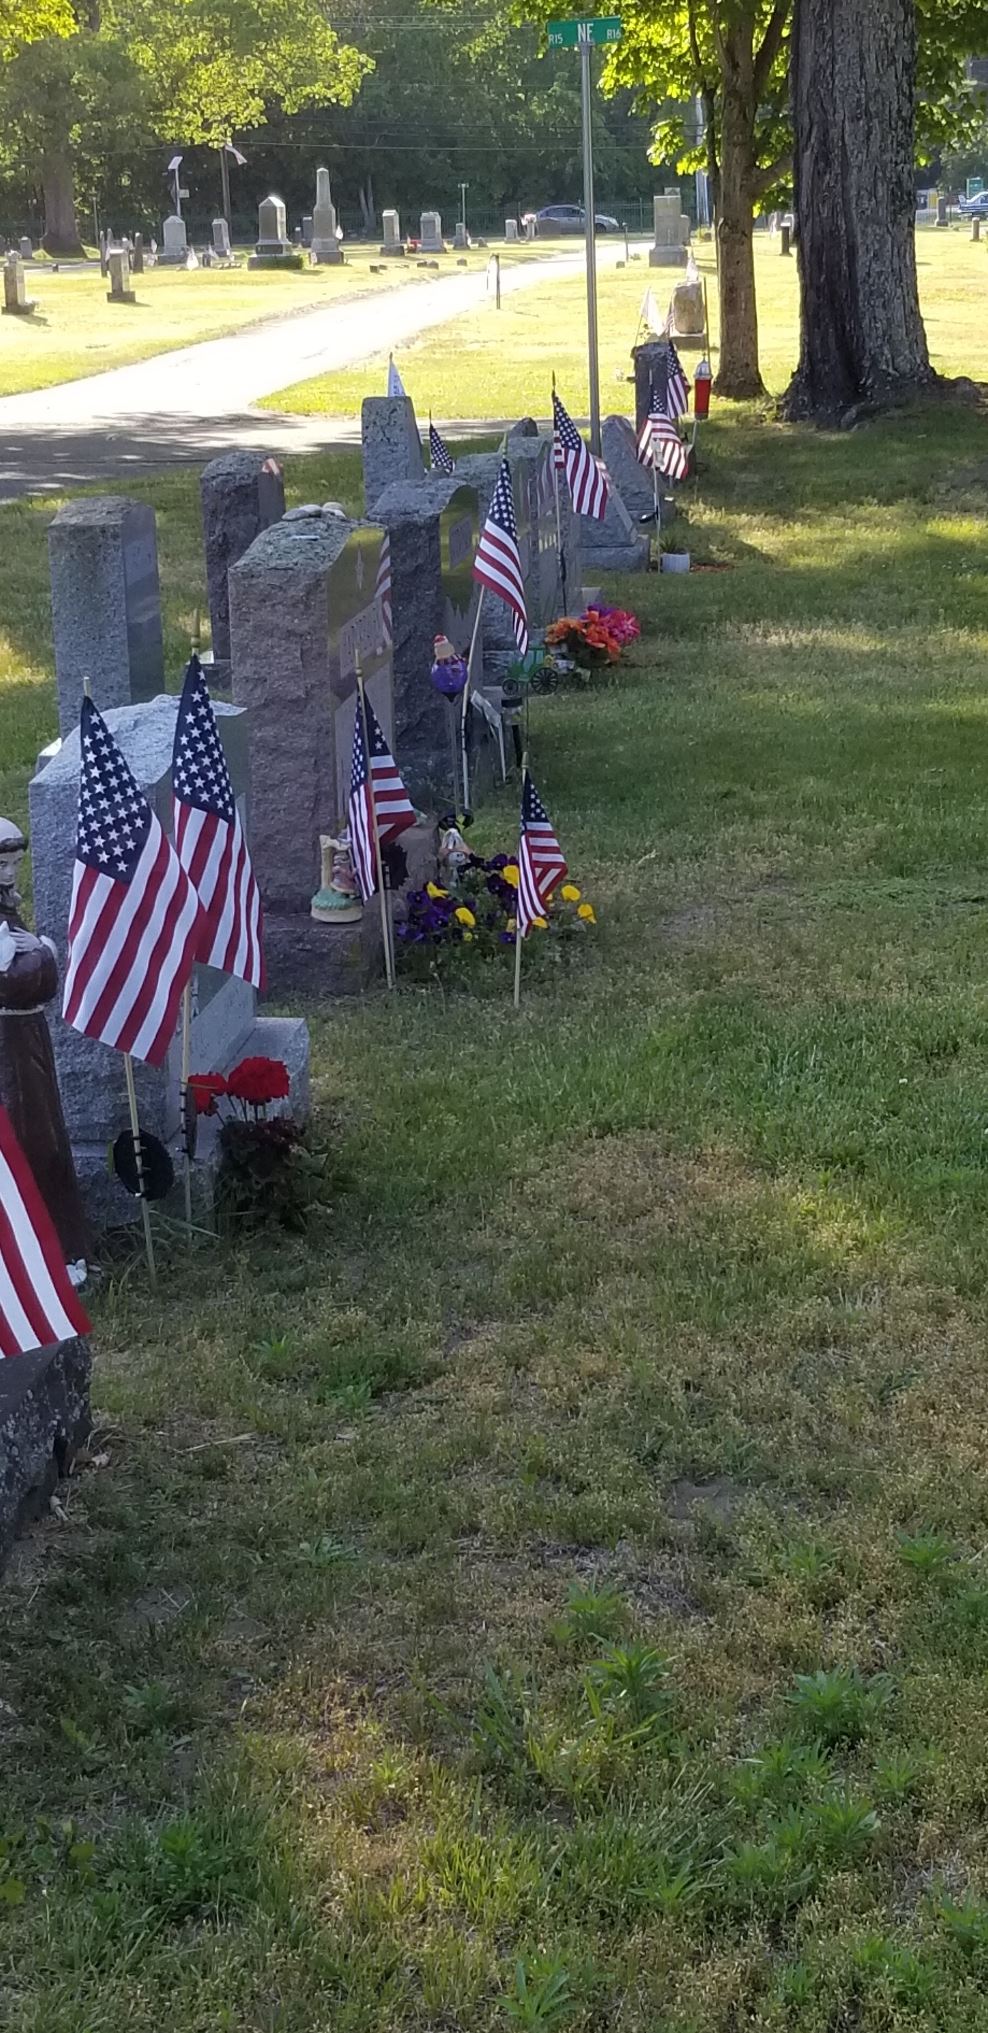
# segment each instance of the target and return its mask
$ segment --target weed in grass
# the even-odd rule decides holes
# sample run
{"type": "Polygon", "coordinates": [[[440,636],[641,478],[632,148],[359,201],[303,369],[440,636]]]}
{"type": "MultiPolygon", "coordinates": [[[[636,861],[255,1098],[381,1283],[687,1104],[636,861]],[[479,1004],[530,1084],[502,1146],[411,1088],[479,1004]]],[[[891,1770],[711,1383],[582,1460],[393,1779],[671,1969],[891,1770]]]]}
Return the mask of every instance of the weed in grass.
{"type": "Polygon", "coordinates": [[[933,1957],[921,1953],[909,1944],[879,1932],[862,1937],[854,1946],[851,1955],[851,1967],[865,1996],[872,1990],[895,2006],[914,2011],[923,2009],[932,2002],[940,1985],[942,1974],[933,1957]]]}
{"type": "Polygon", "coordinates": [[[903,1564],[917,1574],[927,1579],[940,1579],[955,1565],[958,1557],[956,1547],[942,1535],[931,1529],[910,1535],[900,1534],[898,1539],[899,1557],[903,1564]]]}
{"type": "Polygon", "coordinates": [[[298,1548],[298,1559],[302,1565],[319,1570],[337,1567],[350,1561],[355,1557],[355,1548],[330,1533],[322,1533],[317,1539],[301,1541],[298,1548]]]}
{"type": "Polygon", "coordinates": [[[161,1681],[152,1680],[142,1684],[129,1684],[123,1689],[122,1710],[128,1728],[136,1735],[161,1734],[174,1725],[181,1710],[181,1705],[174,1691],[161,1681]]]}
{"type": "Polygon", "coordinates": [[[988,1964],[988,1904],[970,1895],[960,1902],[942,1901],[934,1909],[935,1917],[948,1938],[965,1956],[981,1965],[988,1964]]]}
{"type": "Polygon", "coordinates": [[[552,1626],[553,1634],[561,1648],[583,1649],[590,1644],[608,1640],[616,1640],[627,1626],[628,1614],[627,1606],[616,1590],[608,1586],[588,1586],[574,1581],[570,1586],[563,1612],[552,1626]]]}
{"type": "Polygon", "coordinates": [[[526,1963],[520,1959],[515,1965],[512,1990],[502,1998],[503,2015],[511,2025],[524,2029],[526,2033],[553,2033],[553,2029],[564,2025],[575,2009],[569,1974],[565,1966],[556,1961],[526,1963]]]}
{"type": "Polygon", "coordinates": [[[587,1697],[593,1716],[610,1715],[634,1730],[656,1731],[668,1727],[674,1697],[668,1683],[669,1662],[665,1655],[643,1641],[635,1641],[625,1646],[611,1645],[590,1667],[586,1676],[587,1697]]]}
{"type": "Polygon", "coordinates": [[[750,1757],[735,1778],[742,1782],[744,1795],[749,1799],[803,1792],[808,1789],[825,1787],[831,1782],[833,1774],[829,1754],[820,1744],[786,1736],[774,1744],[767,1745],[750,1757]]]}
{"type": "Polygon", "coordinates": [[[867,1677],[852,1668],[818,1669],[814,1674],[796,1675],[796,1683],[786,1699],[797,1720],[807,1734],[829,1745],[856,1743],[887,1709],[895,1696],[895,1684],[889,1676],[878,1674],[867,1677]]]}
{"type": "Polygon", "coordinates": [[[789,1844],[774,1837],[761,1843],[744,1842],[726,1856],[723,1868],[723,1879],[728,1905],[751,1911],[761,1910],[768,1914],[781,1914],[807,1896],[815,1883],[814,1867],[811,1859],[801,1859],[789,1844]]]}
{"type": "Polygon", "coordinates": [[[930,1772],[931,1760],[928,1752],[893,1749],[876,1760],[873,1773],[875,1790],[879,1799],[895,1804],[906,1802],[917,1795],[930,1772]]]}
{"type": "Polygon", "coordinates": [[[813,1802],[807,1810],[808,1824],[813,1842],[827,1861],[836,1867],[846,1865],[873,1848],[879,1832],[879,1818],[871,1802],[846,1792],[813,1802]]]}

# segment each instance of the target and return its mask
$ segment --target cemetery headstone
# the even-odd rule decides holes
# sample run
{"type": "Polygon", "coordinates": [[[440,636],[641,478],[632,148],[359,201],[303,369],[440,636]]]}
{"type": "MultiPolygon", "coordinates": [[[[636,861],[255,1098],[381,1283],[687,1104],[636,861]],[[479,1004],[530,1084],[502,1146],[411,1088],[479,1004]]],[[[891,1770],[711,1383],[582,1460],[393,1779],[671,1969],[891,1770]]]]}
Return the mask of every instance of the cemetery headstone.
{"type": "Polygon", "coordinates": [[[4,292],[3,312],[8,315],[25,316],[30,315],[36,308],[36,304],[27,298],[23,260],[18,254],[9,253],[5,261],[3,270],[4,292]]]}
{"type": "Polygon", "coordinates": [[[462,221],[457,221],[454,230],[454,248],[459,251],[467,250],[470,244],[467,232],[466,224],[462,221]]]}
{"type": "Polygon", "coordinates": [[[99,252],[101,275],[105,278],[108,274],[108,260],[111,237],[108,232],[104,231],[100,233],[99,244],[99,252]]]}
{"type": "Polygon", "coordinates": [[[286,208],[283,200],[275,195],[271,195],[261,201],[258,210],[258,236],[255,251],[250,264],[255,266],[295,259],[286,231],[286,208]]]}
{"type": "Polygon", "coordinates": [[[268,977],[273,990],[297,987],[332,993],[360,992],[380,971],[380,927],[377,910],[365,910],[358,924],[327,927],[313,922],[309,912],[321,878],[320,836],[337,834],[346,815],[358,662],[385,735],[393,738],[390,628],[381,581],[383,530],[317,511],[285,519],[264,531],[229,573],[233,694],[251,713],[253,805],[252,858],[264,904],[268,977]]]}
{"type": "Polygon", "coordinates": [[[936,209],[936,227],[949,227],[949,210],[947,198],[938,195],[936,209]]]}
{"type": "Polygon", "coordinates": [[[313,215],[303,215],[301,223],[301,233],[302,243],[304,247],[311,249],[313,236],[313,215]]]}
{"type": "Polygon", "coordinates": [[[504,222],[504,237],[506,242],[511,243],[517,242],[519,238],[519,233],[518,222],[516,218],[507,218],[504,222]]]}
{"type": "Polygon", "coordinates": [[[650,339],[632,349],[635,378],[635,430],[640,431],[646,417],[650,414],[654,395],[665,406],[667,401],[669,356],[667,342],[663,339],[650,339]]]}
{"type": "Polygon", "coordinates": [[[403,257],[406,252],[401,237],[399,212],[395,209],[387,209],[382,215],[383,241],[379,250],[381,256],[403,257]]]}
{"type": "Polygon", "coordinates": [[[365,507],[368,514],[372,513],[380,494],[394,480],[419,480],[426,469],[412,399],[406,396],[394,397],[365,397],[361,410],[361,422],[365,507]]]}
{"type": "Polygon", "coordinates": [[[672,292],[671,309],[671,334],[677,340],[702,346],[705,336],[706,314],[702,281],[684,282],[676,285],[672,292]]]}
{"type": "Polygon", "coordinates": [[[601,571],[637,572],[647,570],[650,556],[650,536],[637,526],[616,487],[609,488],[606,512],[602,521],[583,516],[579,517],[582,553],[586,571],[591,576],[601,571]]]}
{"type": "Polygon", "coordinates": [[[59,727],[63,737],[78,725],[84,678],[89,678],[94,702],[103,710],[153,698],[164,686],[164,664],[155,518],[151,506],[125,497],[89,497],[70,502],[58,511],[50,525],[48,536],[59,727]]]}
{"type": "Polygon", "coordinates": [[[633,522],[652,515],[654,508],[654,491],[651,476],[637,458],[635,430],[627,418],[619,415],[610,415],[602,422],[602,454],[611,485],[616,489],[633,522]]]}
{"type": "Polygon", "coordinates": [[[437,211],[426,211],[421,214],[420,223],[420,249],[425,254],[443,253],[445,249],[442,233],[441,216],[437,211]]]}
{"type": "Polygon", "coordinates": [[[134,233],[131,261],[132,274],[136,276],[144,273],[145,269],[143,234],[139,231],[134,233]]]}
{"type": "Polygon", "coordinates": [[[228,574],[261,532],[283,516],[285,507],[284,477],[277,459],[261,451],[244,450],[224,454],[203,468],[200,485],[213,653],[218,683],[229,683],[230,635],[228,574]]]}
{"type": "Polygon", "coordinates": [[[976,244],[980,242],[981,219],[976,215],[972,218],[971,235],[971,240],[976,244]]]}
{"type": "Polygon", "coordinates": [[[212,244],[215,254],[222,260],[230,260],[232,253],[229,225],[225,216],[219,216],[212,221],[212,244]]]}
{"type": "Polygon", "coordinates": [[[653,245],[649,251],[649,266],[678,266],[683,263],[689,238],[689,220],[682,212],[679,190],[654,195],[653,201],[653,245]]]}
{"type": "Polygon", "coordinates": [[[375,506],[374,519],[388,531],[391,580],[394,731],[402,772],[416,806],[435,812],[457,807],[460,760],[457,710],[434,688],[429,679],[436,635],[445,634],[462,656],[469,650],[480,590],[471,570],[480,528],[478,491],[454,476],[427,474],[415,482],[396,482],[385,490],[375,506]]]}
{"type": "Polygon", "coordinates": [[[90,1393],[91,1358],[87,1340],[79,1338],[0,1363],[0,1573],[9,1557],[15,1537],[26,1524],[45,1515],[60,1480],[68,1474],[91,1432],[90,1393]]]}
{"type": "Polygon", "coordinates": [[[176,213],[166,218],[163,225],[163,235],[161,248],[158,254],[158,261],[163,265],[185,266],[188,255],[187,229],[184,219],[176,213]]]}
{"type": "Polygon", "coordinates": [[[109,257],[109,267],[110,289],[107,295],[107,300],[112,303],[133,304],[137,302],[136,293],[130,288],[130,267],[129,256],[124,248],[111,250],[109,257]]]}
{"type": "Polygon", "coordinates": [[[332,201],[329,171],[324,167],[319,167],[316,174],[316,199],[312,216],[311,252],[319,265],[335,265],[343,262],[343,254],[337,232],[337,213],[332,201]]]}
{"type": "Polygon", "coordinates": [[[780,235],[780,256],[789,258],[791,251],[791,225],[785,221],[781,224],[780,235]]]}
{"type": "MultiPolygon", "coordinates": [[[[123,1055],[78,1033],[57,1017],[52,1021],[52,1040],[67,1126],[87,1214],[97,1228],[135,1216],[136,1204],[107,1168],[106,1150],[128,1121],[123,1055]]],[[[200,965],[192,980],[191,1070],[226,1071],[242,1057],[256,1055],[284,1059],[293,1077],[292,1111],[303,1113],[307,1105],[308,1043],[305,1024],[287,1019],[257,1019],[256,991],[237,979],[200,965]]],[[[76,725],[31,782],[29,800],[35,912],[39,932],[64,947],[73,873],[81,756],[76,725]]],[[[173,827],[171,765],[179,700],[174,695],[106,711],[107,723],[168,836],[173,827]]],[[[134,1072],[142,1127],[177,1152],[180,1128],[181,1029],[162,1068],[135,1063],[134,1072]]],[[[217,723],[249,843],[252,839],[247,798],[249,756],[246,717],[240,709],[216,702],[217,723]]]]}
{"type": "Polygon", "coordinates": [[[26,262],[33,261],[34,255],[33,244],[30,236],[22,236],[19,242],[19,253],[22,260],[26,262]]]}

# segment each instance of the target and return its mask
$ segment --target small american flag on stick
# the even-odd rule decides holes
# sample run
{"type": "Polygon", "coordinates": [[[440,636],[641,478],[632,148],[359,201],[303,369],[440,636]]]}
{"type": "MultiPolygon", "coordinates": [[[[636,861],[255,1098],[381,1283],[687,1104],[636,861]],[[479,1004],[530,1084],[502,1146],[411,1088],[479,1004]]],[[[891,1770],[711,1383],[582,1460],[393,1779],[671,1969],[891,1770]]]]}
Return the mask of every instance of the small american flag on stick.
{"type": "Polygon", "coordinates": [[[201,913],[196,891],[94,703],[87,696],[82,705],[80,735],[82,758],[75,866],[69,918],[68,954],[63,1006],[65,1021],[83,1034],[157,1066],[164,1062],[174,1033],[183,990],[190,977],[201,932],[201,913]]]}
{"type": "Polygon", "coordinates": [[[453,475],[455,470],[455,462],[439,431],[434,425],[430,416],[429,431],[429,445],[432,470],[447,476],[453,475]]]}
{"type": "Polygon", "coordinates": [[[369,699],[360,685],[357,696],[353,740],[350,794],[348,804],[348,829],[354,867],[363,900],[368,901],[378,888],[377,849],[374,830],[382,848],[416,822],[416,814],[369,699]],[[370,769],[368,765],[367,746],[370,751],[370,769]],[[364,722],[368,739],[365,746],[364,722]]]}
{"type": "Polygon", "coordinates": [[[567,865],[551,822],[526,767],[524,774],[521,811],[521,833],[518,863],[519,873],[517,920],[520,937],[526,936],[534,920],[543,915],[554,890],[567,874],[567,865]]]}
{"type": "Polygon", "coordinates": [[[199,657],[193,655],[187,668],[176,726],[173,754],[174,834],[178,857],[197,892],[203,913],[197,958],[260,989],[264,986],[261,902],[211,701],[199,657]]]}
{"type": "Polygon", "coordinates": [[[527,653],[529,639],[524,584],[509,462],[505,458],[501,464],[487,516],[481,534],[473,566],[473,575],[484,586],[504,600],[511,610],[514,636],[521,657],[527,653]]]}
{"type": "Polygon", "coordinates": [[[0,1107],[0,1359],[13,1357],[88,1333],[91,1325],[69,1279],[58,1238],[31,1171],[18,1142],[6,1110],[0,1107]]]}
{"type": "Polygon", "coordinates": [[[557,469],[565,472],[574,512],[602,521],[607,511],[608,489],[606,476],[553,388],[554,461],[557,469]]]}
{"type": "Polygon", "coordinates": [[[667,341],[667,384],[666,407],[670,416],[675,419],[686,415],[689,405],[691,384],[685,373],[676,348],[671,338],[667,341]]]}
{"type": "Polygon", "coordinates": [[[656,390],[653,394],[651,411],[643,424],[638,440],[637,455],[640,462],[653,468],[672,480],[683,480],[689,471],[689,452],[656,390]]]}

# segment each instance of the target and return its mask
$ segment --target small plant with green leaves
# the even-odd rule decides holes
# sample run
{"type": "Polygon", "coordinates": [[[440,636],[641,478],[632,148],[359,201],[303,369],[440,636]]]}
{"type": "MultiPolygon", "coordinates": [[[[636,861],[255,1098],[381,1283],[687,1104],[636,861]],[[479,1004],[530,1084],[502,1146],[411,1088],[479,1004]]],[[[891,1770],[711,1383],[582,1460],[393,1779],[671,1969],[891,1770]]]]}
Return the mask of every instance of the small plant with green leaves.
{"type": "Polygon", "coordinates": [[[142,1684],[127,1684],[124,1689],[122,1704],[123,1714],[129,1729],[135,1735],[152,1735],[164,1733],[174,1723],[180,1704],[174,1692],[162,1682],[153,1680],[142,1684]]]}
{"type": "Polygon", "coordinates": [[[605,1715],[617,1718],[631,1731],[652,1733],[668,1728],[674,1696],[668,1684],[669,1662],[665,1655],[643,1641],[634,1641],[625,1646],[610,1645],[588,1671],[585,1682],[588,1703],[595,1718],[605,1715]]]}
{"type": "Polygon", "coordinates": [[[574,1581],[570,1585],[564,1609],[552,1628],[557,1643],[563,1648],[582,1649],[591,1644],[616,1640],[626,1627],[628,1620],[627,1606],[616,1590],[606,1584],[599,1587],[574,1581]]]}
{"type": "Polygon", "coordinates": [[[930,1756],[923,1750],[893,1749],[877,1760],[874,1769],[874,1787],[879,1799],[895,1804],[901,1804],[913,1798],[920,1790],[930,1770],[930,1756]]]}
{"type": "Polygon", "coordinates": [[[482,1770],[506,1772],[516,1777],[531,1774],[529,1753],[533,1719],[530,1696],[515,1672],[500,1672],[489,1664],[484,1673],[482,1691],[471,1724],[470,1735],[475,1756],[482,1770]]]}
{"type": "Polygon", "coordinates": [[[934,1908],[936,1918],[947,1937],[966,1957],[984,1967],[988,1967],[988,1903],[971,1895],[960,1901],[941,1900],[934,1908]]]}
{"type": "Polygon", "coordinates": [[[816,1882],[812,1858],[800,1855],[791,1843],[772,1833],[763,1842],[745,1841],[725,1857],[723,1868],[723,1882],[729,1905],[752,1911],[759,1909],[769,1913],[782,1913],[808,1895],[816,1882]]]}
{"type": "Polygon", "coordinates": [[[559,1961],[550,1961],[527,1965],[522,1959],[515,1964],[512,1990],[502,1999],[504,2016],[512,2026],[523,2029],[525,2033],[553,2033],[553,2029],[563,2026],[572,2015],[574,2004],[569,1973],[559,1961]]]}
{"type": "Polygon", "coordinates": [[[899,1557],[902,1564],[921,1577],[935,1580],[942,1579],[957,1563],[958,1555],[955,1546],[943,1535],[933,1530],[927,1530],[914,1534],[899,1533],[898,1538],[899,1557]]]}
{"type": "Polygon", "coordinates": [[[820,1743],[786,1735],[775,1743],[766,1745],[746,1760],[741,1772],[749,1783],[744,1789],[745,1798],[784,1797],[827,1786],[832,1780],[833,1773],[829,1754],[820,1743]]]}
{"type": "Polygon", "coordinates": [[[790,1709],[806,1734],[828,1745],[855,1744],[887,1709],[895,1696],[894,1682],[886,1675],[863,1676],[855,1669],[836,1667],[798,1676],[787,1698],[790,1709]]]}
{"type": "Polygon", "coordinates": [[[910,1944],[894,1937],[877,1932],[863,1937],[854,1945],[851,1955],[852,1970],[865,1994],[874,1993],[889,2000],[892,2005],[909,2010],[921,2010],[931,2002],[939,1987],[942,1975],[933,1958],[920,1952],[910,1944]]]}
{"type": "Polygon", "coordinates": [[[355,1548],[330,1533],[324,1533],[313,1539],[301,1541],[298,1550],[298,1558],[301,1565],[317,1569],[335,1568],[345,1564],[355,1558],[355,1548]]]}
{"type": "Polygon", "coordinates": [[[874,1847],[880,1828],[878,1816],[871,1802],[845,1791],[812,1803],[808,1811],[812,1838],[816,1846],[831,1864],[840,1865],[852,1862],[874,1847]]]}

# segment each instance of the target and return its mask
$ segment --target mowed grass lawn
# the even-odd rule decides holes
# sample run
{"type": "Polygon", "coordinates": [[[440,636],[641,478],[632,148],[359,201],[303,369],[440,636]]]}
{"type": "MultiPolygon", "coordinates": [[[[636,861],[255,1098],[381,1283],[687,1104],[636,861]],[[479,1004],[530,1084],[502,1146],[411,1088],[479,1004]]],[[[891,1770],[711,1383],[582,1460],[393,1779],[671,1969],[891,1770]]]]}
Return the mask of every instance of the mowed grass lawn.
{"type": "MultiPolygon", "coordinates": [[[[421,414],[468,419],[516,414],[519,407],[548,416],[553,370],[573,414],[588,414],[585,283],[576,276],[505,299],[499,312],[491,301],[469,316],[427,333],[395,354],[406,385],[421,414]]],[[[976,359],[984,359],[988,280],[988,248],[970,242],[970,228],[921,229],[916,237],[920,284],[932,358],[939,372],[954,375],[978,373],[976,359]]],[[[627,410],[631,346],[641,334],[638,323],[645,289],[651,287],[662,315],[678,276],[674,270],[651,270],[638,241],[639,258],[620,270],[602,264],[598,272],[602,413],[627,410]]],[[[795,257],[782,258],[779,239],[758,233],[755,244],[763,377],[771,394],[785,388],[798,355],[798,277],[795,257]]],[[[355,412],[366,394],[379,386],[387,351],[359,367],[311,378],[263,399],[262,408],[308,414],[355,412]]],[[[720,335],[714,247],[709,239],[694,242],[694,252],[707,285],[715,372],[720,335]]]]}
{"type": "MultiPolygon", "coordinates": [[[[520,1016],[511,1012],[509,969],[468,992],[409,987],[350,1006],[311,1009],[317,1128],[334,1160],[332,1203],[304,1240],[265,1235],[170,1263],[154,1302],[137,1267],[96,1296],[96,1458],[18,1555],[1,1593],[0,2024],[17,2033],[340,2033],[490,2033],[511,2027],[622,2033],[974,2033],[988,2024],[986,1345],[988,1341],[988,816],[988,430],[981,413],[947,406],[831,438],[720,413],[707,432],[690,542],[730,571],[614,584],[641,612],[644,638],[609,682],[535,704],[535,774],[600,928],[560,965],[534,944],[520,1016]]],[[[44,509],[4,510],[5,802],[16,801],[52,710],[42,609],[44,509]]],[[[173,676],[201,578],[192,477],[158,484],[173,676]]],[[[293,475],[296,494],[355,498],[358,466],[349,454],[293,475]]],[[[513,843],[511,797],[477,821],[484,845],[513,843]]]]}

